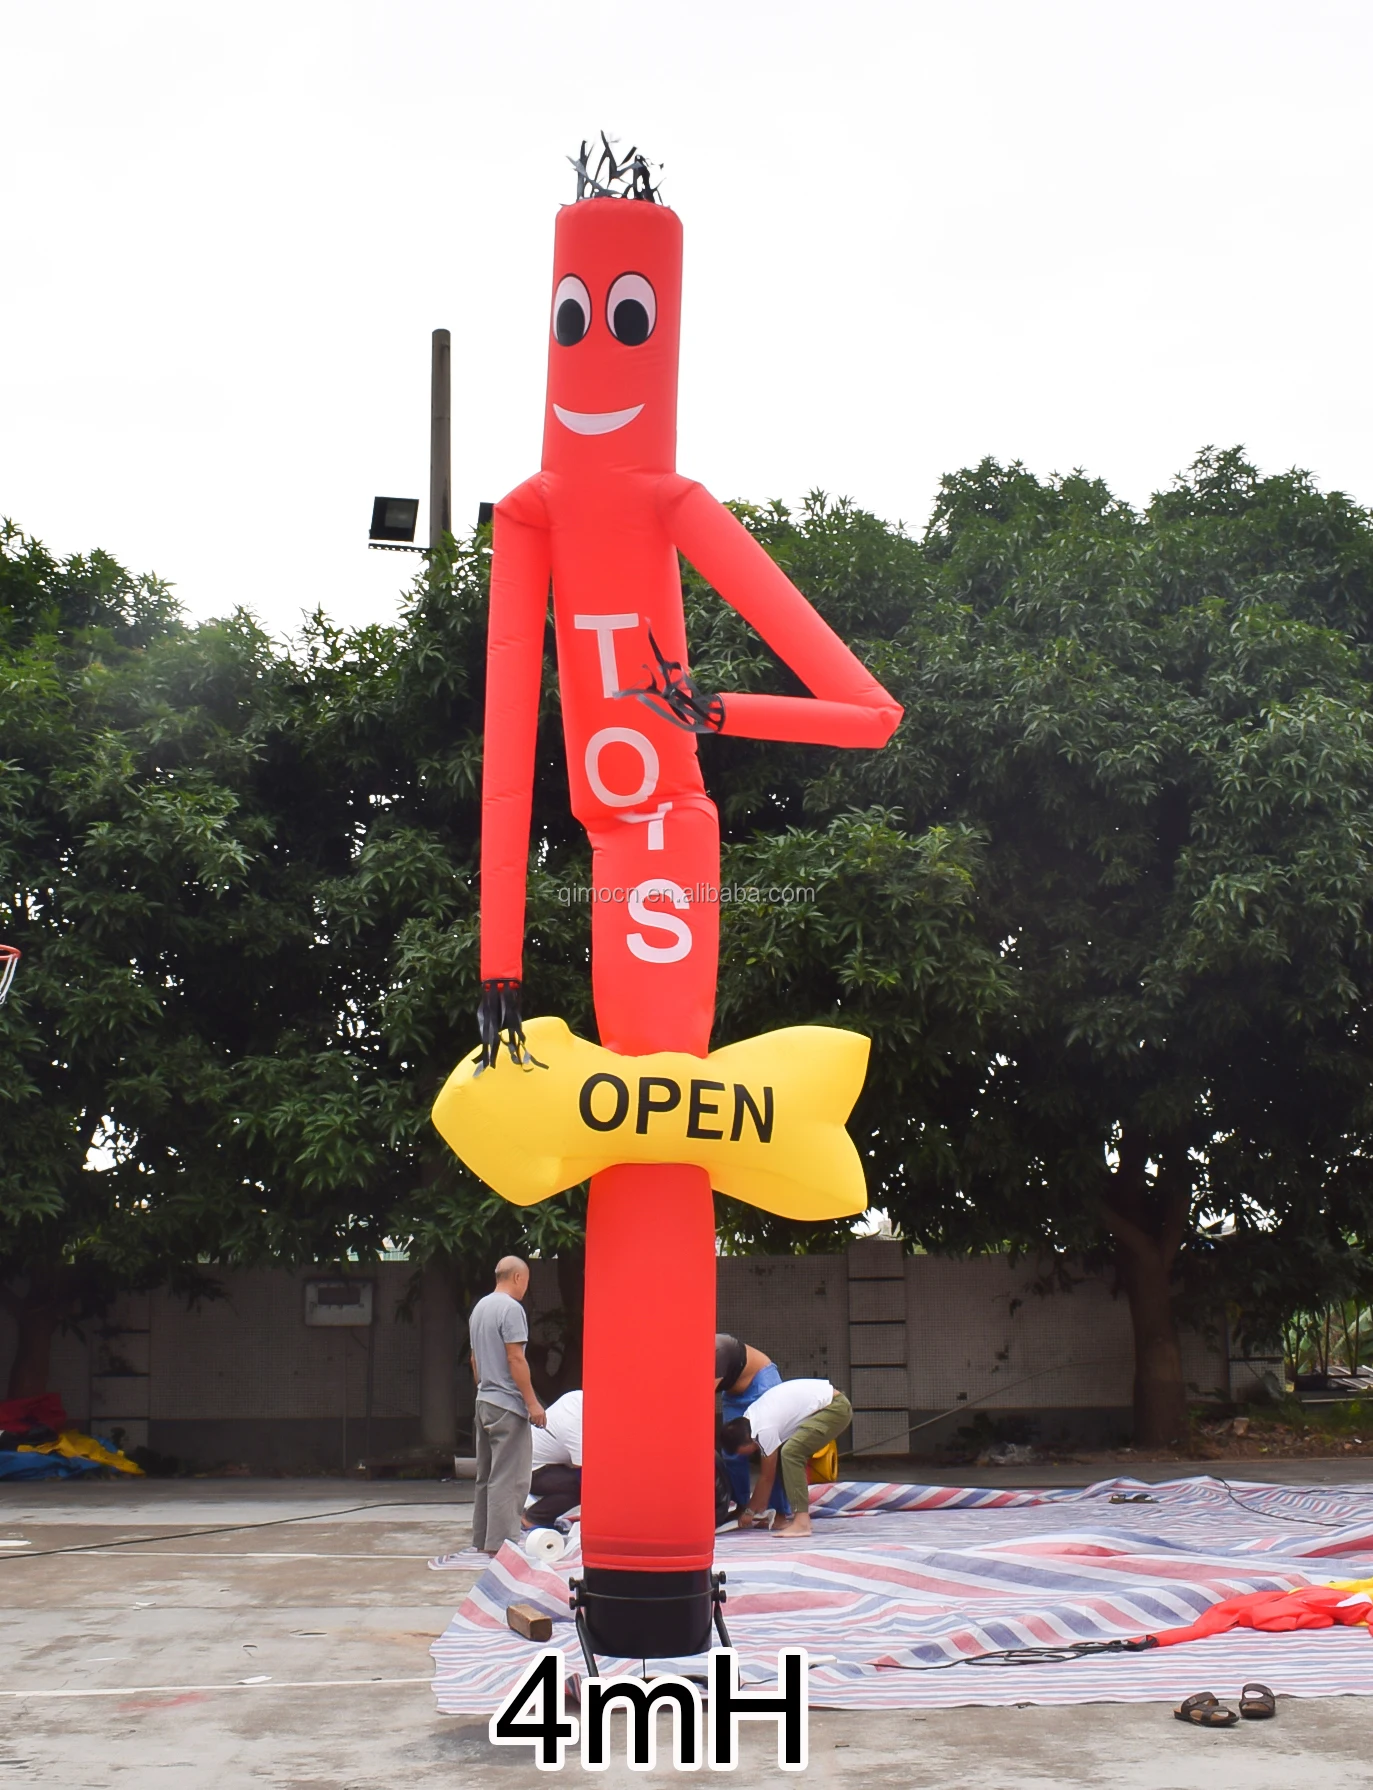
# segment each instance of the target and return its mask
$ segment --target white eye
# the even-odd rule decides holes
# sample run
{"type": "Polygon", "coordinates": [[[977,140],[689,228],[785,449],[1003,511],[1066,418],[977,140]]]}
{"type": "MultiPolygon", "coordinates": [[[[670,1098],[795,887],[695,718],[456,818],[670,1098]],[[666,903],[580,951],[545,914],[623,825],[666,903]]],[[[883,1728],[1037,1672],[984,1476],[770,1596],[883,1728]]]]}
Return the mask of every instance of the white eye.
{"type": "Polygon", "coordinates": [[[586,285],[577,276],[567,275],[561,279],[555,291],[553,306],[553,331],[556,339],[562,346],[576,345],[585,335],[591,323],[591,301],[586,285]]]}
{"type": "Polygon", "coordinates": [[[646,278],[636,273],[626,273],[615,280],[610,289],[607,300],[607,320],[612,334],[622,343],[633,346],[641,345],[652,333],[656,320],[656,298],[652,287],[646,278]]]}

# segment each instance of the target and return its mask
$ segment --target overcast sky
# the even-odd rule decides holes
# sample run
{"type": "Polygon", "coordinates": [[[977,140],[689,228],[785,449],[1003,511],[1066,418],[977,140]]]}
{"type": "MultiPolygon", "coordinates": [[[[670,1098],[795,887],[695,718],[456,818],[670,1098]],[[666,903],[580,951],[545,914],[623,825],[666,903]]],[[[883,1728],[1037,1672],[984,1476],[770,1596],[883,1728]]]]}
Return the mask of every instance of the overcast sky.
{"type": "Polygon", "coordinates": [[[1201,445],[1244,443],[1263,468],[1310,467],[1321,482],[1373,502],[1369,345],[1372,8],[1363,0],[701,0],[645,7],[524,0],[238,0],[236,4],[0,0],[0,149],[5,271],[0,283],[0,510],[61,554],[102,545],[132,567],[166,576],[196,616],[246,604],[279,631],[316,603],[347,623],[390,618],[411,562],[364,547],[373,494],[427,496],[429,335],[437,324],[454,332],[454,507],[459,524],[538,467],[554,211],[574,194],[567,154],[601,127],[664,163],[663,194],[685,221],[686,255],[679,466],[722,497],[793,500],[816,485],[919,529],[942,473],[991,454],[1045,474],[1084,466],[1136,502],[1167,483],[1201,445]]]}

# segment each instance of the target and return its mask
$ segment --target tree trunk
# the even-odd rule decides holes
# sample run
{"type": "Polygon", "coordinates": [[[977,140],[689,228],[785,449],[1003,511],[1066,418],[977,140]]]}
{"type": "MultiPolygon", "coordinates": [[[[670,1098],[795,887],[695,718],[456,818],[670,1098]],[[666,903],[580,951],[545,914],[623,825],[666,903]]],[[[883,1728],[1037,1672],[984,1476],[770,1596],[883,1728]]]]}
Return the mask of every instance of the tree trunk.
{"type": "Polygon", "coordinates": [[[1182,1441],[1189,1430],[1179,1334],[1172,1302],[1172,1270],[1186,1230],[1191,1204],[1190,1162],[1185,1147],[1166,1142],[1157,1150],[1158,1171],[1152,1180],[1147,1173],[1151,1140],[1142,1132],[1127,1129],[1121,1140],[1118,1170],[1111,1176],[1102,1214],[1115,1238],[1117,1272],[1129,1303],[1134,1341],[1134,1439],[1136,1446],[1159,1447],[1182,1441]]]}
{"type": "Polygon", "coordinates": [[[50,1390],[52,1343],[64,1313],[64,1297],[60,1270],[38,1266],[30,1274],[25,1292],[19,1296],[6,1289],[5,1304],[14,1318],[16,1329],[16,1351],[8,1373],[6,1399],[35,1398],[50,1390]]]}
{"type": "Polygon", "coordinates": [[[452,1262],[445,1254],[433,1258],[422,1270],[420,1288],[421,1351],[420,1397],[422,1440],[428,1446],[447,1452],[455,1450],[457,1437],[457,1394],[459,1363],[459,1309],[457,1279],[452,1262]]]}
{"type": "Polygon", "coordinates": [[[557,1378],[558,1393],[582,1387],[585,1249],[568,1249],[557,1257],[557,1274],[560,1302],[564,1316],[563,1356],[557,1378]]]}
{"type": "Polygon", "coordinates": [[[544,1314],[544,1324],[554,1315],[559,1319],[557,1333],[552,1341],[530,1340],[525,1349],[536,1394],[546,1407],[569,1390],[580,1389],[582,1381],[585,1251],[580,1249],[560,1253],[555,1262],[559,1302],[556,1314],[544,1314]],[[558,1361],[557,1372],[550,1371],[549,1361],[556,1354],[558,1361]]]}
{"type": "Polygon", "coordinates": [[[1121,1239],[1117,1243],[1116,1264],[1129,1304],[1134,1338],[1134,1439],[1137,1446],[1160,1447],[1179,1441],[1187,1434],[1188,1418],[1178,1330],[1172,1306],[1171,1263],[1156,1245],[1139,1248],[1121,1239]]]}

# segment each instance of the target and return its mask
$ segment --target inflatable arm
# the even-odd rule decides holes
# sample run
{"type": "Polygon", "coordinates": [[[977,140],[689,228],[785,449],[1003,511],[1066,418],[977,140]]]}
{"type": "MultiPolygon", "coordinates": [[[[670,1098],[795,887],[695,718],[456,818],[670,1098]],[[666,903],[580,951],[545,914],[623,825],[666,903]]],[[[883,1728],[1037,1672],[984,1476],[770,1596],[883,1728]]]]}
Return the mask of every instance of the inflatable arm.
{"type": "Polygon", "coordinates": [[[483,981],[520,981],[539,695],[550,573],[550,546],[542,503],[531,480],[497,505],[494,520],[488,634],[482,803],[481,880],[481,977],[483,981]]]}
{"type": "Polygon", "coordinates": [[[727,694],[722,734],[738,737],[848,747],[882,747],[894,731],[904,712],[830,628],[742,524],[698,483],[672,475],[663,481],[660,499],[666,528],[680,551],[811,690],[813,698],[750,694],[727,694]]]}

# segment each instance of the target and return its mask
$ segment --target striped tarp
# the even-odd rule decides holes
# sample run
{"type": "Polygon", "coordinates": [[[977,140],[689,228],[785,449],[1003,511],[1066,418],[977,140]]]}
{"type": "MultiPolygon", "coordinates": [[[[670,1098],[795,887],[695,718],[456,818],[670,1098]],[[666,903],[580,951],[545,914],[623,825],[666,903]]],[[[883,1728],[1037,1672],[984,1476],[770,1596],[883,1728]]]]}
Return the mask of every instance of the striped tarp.
{"type": "MultiPolygon", "coordinates": [[[[811,1654],[810,1697],[815,1707],[892,1709],[963,1705],[1176,1699],[1202,1688],[1234,1696],[1244,1681],[1257,1678],[1283,1695],[1373,1693],[1373,1637],[1361,1627],[1269,1635],[1238,1631],[1165,1650],[1028,1665],[969,1664],[986,1651],[1130,1637],[1189,1623],[1216,1601],[1236,1594],[1373,1575],[1373,1485],[1296,1488],[1202,1478],[1150,1485],[1119,1478],[1079,1491],[1020,1491],[846,1483],[812,1490],[815,1531],[810,1541],[782,1541],[757,1531],[719,1536],[715,1563],[728,1574],[727,1619],[747,1680],[772,1679],[780,1646],[805,1646],[811,1654]],[[1111,1497],[1147,1492],[1153,1503],[1112,1504],[1111,1497]]],[[[490,1713],[527,1668],[533,1650],[506,1627],[505,1610],[513,1600],[533,1604],[551,1615],[571,1672],[582,1669],[567,1603],[567,1577],[581,1567],[576,1553],[549,1567],[507,1545],[482,1574],[433,1650],[438,1708],[447,1713],[490,1713]]]]}

